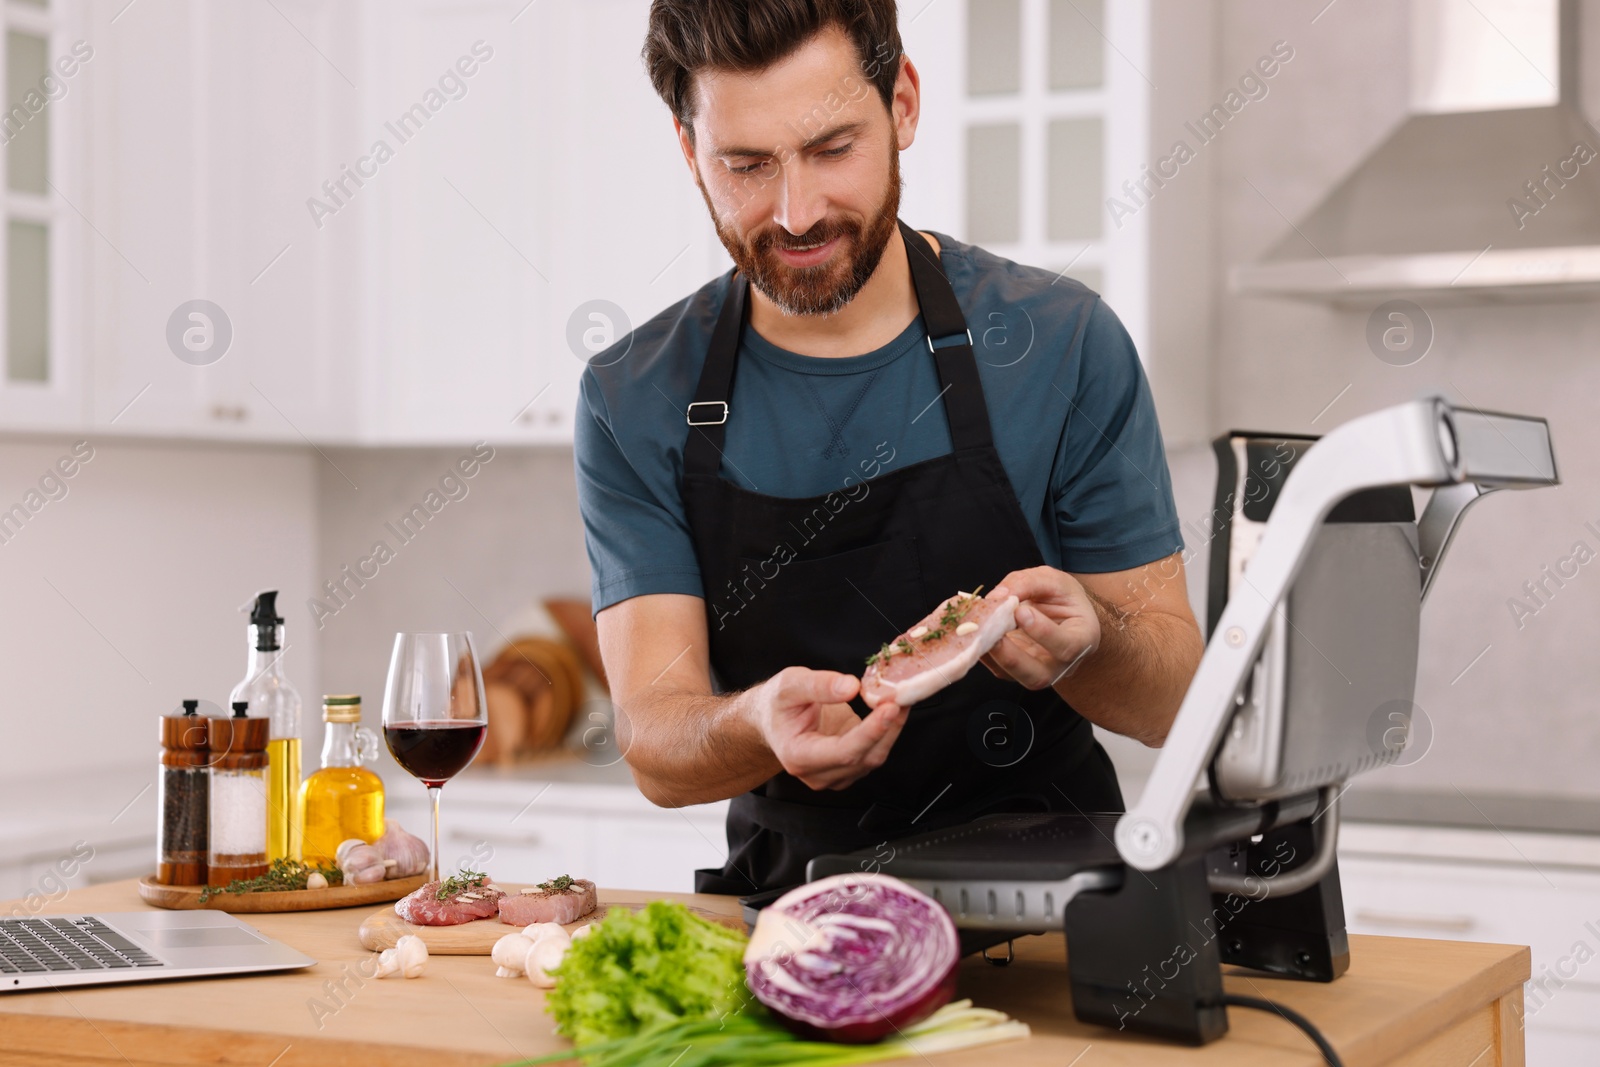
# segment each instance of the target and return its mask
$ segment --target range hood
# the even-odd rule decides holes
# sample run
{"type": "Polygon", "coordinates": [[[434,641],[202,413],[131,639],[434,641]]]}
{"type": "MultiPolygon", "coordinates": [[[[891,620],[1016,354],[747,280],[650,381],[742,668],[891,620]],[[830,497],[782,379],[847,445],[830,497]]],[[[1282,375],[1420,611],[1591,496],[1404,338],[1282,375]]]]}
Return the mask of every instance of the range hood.
{"type": "Polygon", "coordinates": [[[1234,267],[1230,280],[1234,293],[1334,301],[1361,300],[1384,294],[1507,300],[1600,296],[1600,134],[1579,109],[1578,4],[1565,0],[1412,0],[1412,114],[1317,206],[1257,262],[1234,267]]]}

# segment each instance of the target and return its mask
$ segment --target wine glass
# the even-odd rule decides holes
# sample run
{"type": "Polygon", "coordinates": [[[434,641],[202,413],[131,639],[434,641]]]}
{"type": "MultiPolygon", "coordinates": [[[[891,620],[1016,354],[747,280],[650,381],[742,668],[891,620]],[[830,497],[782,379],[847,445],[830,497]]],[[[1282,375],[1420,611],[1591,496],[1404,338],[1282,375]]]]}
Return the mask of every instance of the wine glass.
{"type": "Polygon", "coordinates": [[[440,879],[439,804],[443,784],[470,764],[486,738],[487,716],[483,678],[470,633],[401,633],[396,634],[385,689],[382,717],[386,744],[397,763],[426,786],[432,805],[432,844],[429,881],[440,879]]]}

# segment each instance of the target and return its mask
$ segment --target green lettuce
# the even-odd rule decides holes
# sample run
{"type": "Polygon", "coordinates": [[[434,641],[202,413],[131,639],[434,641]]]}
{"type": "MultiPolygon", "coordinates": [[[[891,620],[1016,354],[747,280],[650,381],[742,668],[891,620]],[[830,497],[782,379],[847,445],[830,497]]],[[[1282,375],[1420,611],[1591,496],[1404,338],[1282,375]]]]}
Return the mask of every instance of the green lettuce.
{"type": "Polygon", "coordinates": [[[635,913],[616,909],[585,936],[575,940],[553,973],[557,981],[546,997],[546,1009],[554,1018],[559,1032],[569,1037],[577,1047],[628,1037],[650,1027],[723,1016],[749,1005],[742,958],[747,939],[743,934],[697,916],[682,904],[654,901],[635,913]]]}

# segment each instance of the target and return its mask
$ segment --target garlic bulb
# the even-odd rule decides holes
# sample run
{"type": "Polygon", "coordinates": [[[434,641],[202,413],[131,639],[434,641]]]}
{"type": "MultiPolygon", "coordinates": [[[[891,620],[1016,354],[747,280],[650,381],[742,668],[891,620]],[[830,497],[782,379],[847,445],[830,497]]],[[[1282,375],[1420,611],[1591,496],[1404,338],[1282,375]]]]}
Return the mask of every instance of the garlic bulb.
{"type": "Polygon", "coordinates": [[[326,877],[321,873],[317,871],[313,871],[307,877],[306,889],[327,889],[329,884],[326,877]]]}
{"type": "Polygon", "coordinates": [[[368,884],[383,880],[386,872],[383,856],[377,849],[355,837],[341,843],[336,851],[336,860],[344,876],[345,884],[368,884]]]}
{"type": "Polygon", "coordinates": [[[401,976],[408,979],[421,976],[426,968],[429,956],[425,942],[419,936],[407,934],[399,938],[395,946],[385,950],[380,954],[375,978],[383,978],[401,976]]]}
{"type": "Polygon", "coordinates": [[[423,841],[405,830],[393,819],[385,820],[385,833],[373,844],[385,861],[391,861],[386,878],[402,878],[422,873],[428,869],[431,851],[423,841]]]}
{"type": "Polygon", "coordinates": [[[570,936],[573,940],[590,935],[593,931],[595,923],[588,923],[571,932],[570,936]]]}

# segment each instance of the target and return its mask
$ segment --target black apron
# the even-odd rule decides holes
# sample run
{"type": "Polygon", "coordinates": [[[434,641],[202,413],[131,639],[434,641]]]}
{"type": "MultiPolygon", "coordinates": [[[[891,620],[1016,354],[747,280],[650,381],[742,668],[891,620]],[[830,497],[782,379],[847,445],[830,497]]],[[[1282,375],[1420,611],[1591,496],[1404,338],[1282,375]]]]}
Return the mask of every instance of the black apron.
{"type": "MultiPolygon", "coordinates": [[[[706,595],[711,663],[724,690],[748,688],[793,665],[861,675],[865,658],[959,590],[992,587],[1011,571],[1045,563],[996,452],[970,334],[941,264],[925,239],[901,222],[912,278],[937,368],[953,446],[951,454],[896,468],[816,498],[777,498],[742,488],[720,477],[725,425],[748,302],[748,281],[732,276],[688,417],[691,428],[684,452],[683,496],[706,595]]],[[[815,791],[785,772],[732,800],[727,821],[729,856],[726,868],[696,871],[696,892],[747,894],[803,882],[807,861],[819,854],[873,848],[894,837],[950,826],[991,812],[1124,810],[1113,767],[1086,722],[1049,687],[1036,692],[992,676],[981,664],[958,683],[909,709],[906,724],[883,765],[846,789],[815,791]]]]}

